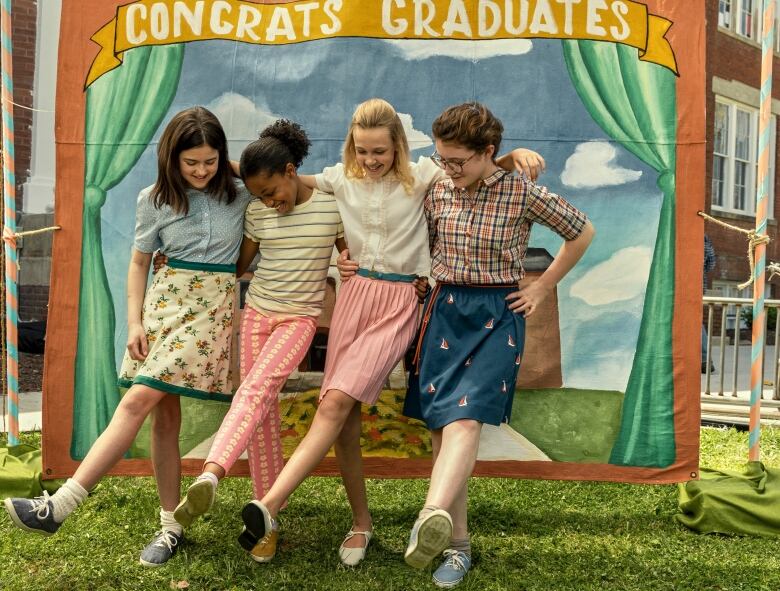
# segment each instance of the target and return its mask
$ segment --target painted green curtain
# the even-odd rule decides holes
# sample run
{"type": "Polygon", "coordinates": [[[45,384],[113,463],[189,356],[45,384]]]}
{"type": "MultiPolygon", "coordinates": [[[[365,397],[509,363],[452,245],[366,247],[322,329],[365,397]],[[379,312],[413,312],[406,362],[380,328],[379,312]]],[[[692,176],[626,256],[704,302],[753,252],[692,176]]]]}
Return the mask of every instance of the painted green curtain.
{"type": "Polygon", "coordinates": [[[658,232],[646,293],[636,352],[624,399],[620,433],[611,453],[610,463],[620,465],[663,467],[672,464],[675,458],[672,361],[672,322],[674,301],[675,243],[675,213],[676,79],[673,73],[663,67],[638,61],[635,49],[612,43],[585,41],[563,41],[566,65],[577,92],[594,120],[615,140],[659,173],[657,184],[663,193],[658,232]]]}
{"type": "Polygon", "coordinates": [[[183,45],[137,48],[126,53],[123,65],[106,74],[91,85],[87,91],[86,116],[86,162],[77,355],[76,359],[71,454],[74,459],[82,459],[96,439],[108,424],[119,401],[114,343],[115,319],[113,302],[106,274],[102,251],[101,214],[107,191],[117,185],[133,167],[153,136],[170,106],[178,86],[184,49],[183,45]]]}

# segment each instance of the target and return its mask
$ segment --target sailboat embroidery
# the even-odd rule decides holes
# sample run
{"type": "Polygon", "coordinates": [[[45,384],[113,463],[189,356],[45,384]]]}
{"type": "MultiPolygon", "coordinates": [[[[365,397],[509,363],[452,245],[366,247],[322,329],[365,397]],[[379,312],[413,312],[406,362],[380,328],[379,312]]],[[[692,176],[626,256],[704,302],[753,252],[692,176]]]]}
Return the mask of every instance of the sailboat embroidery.
{"type": "Polygon", "coordinates": [[[445,339],[442,339],[442,342],[440,346],[441,349],[445,349],[445,350],[449,349],[449,345],[445,339]]]}
{"type": "Polygon", "coordinates": [[[452,294],[449,294],[447,301],[448,304],[454,304],[455,302],[454,298],[452,294]]]}
{"type": "Polygon", "coordinates": [[[467,396],[468,395],[464,395],[460,400],[458,404],[459,407],[464,407],[468,405],[467,396]]]}
{"type": "Polygon", "coordinates": [[[486,323],[484,327],[488,329],[492,329],[494,326],[494,319],[491,318],[489,322],[486,323]]]}
{"type": "Polygon", "coordinates": [[[465,365],[465,366],[469,367],[472,363],[472,357],[470,357],[466,360],[465,365]]]}
{"type": "Polygon", "coordinates": [[[436,391],[436,390],[433,384],[431,383],[428,388],[427,391],[429,393],[435,393],[436,391]]]}
{"type": "Polygon", "coordinates": [[[515,342],[512,338],[510,334],[508,337],[508,343],[507,341],[508,346],[514,347],[515,346],[515,342]]]}

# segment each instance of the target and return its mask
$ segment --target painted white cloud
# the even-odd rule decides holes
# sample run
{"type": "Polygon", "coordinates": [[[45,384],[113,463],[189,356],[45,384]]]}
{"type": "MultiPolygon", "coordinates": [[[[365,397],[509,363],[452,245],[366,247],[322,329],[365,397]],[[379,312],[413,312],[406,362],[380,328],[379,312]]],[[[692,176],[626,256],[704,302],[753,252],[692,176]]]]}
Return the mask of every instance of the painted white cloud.
{"type": "Polygon", "coordinates": [[[533,46],[531,41],[526,39],[509,39],[487,40],[413,40],[391,39],[385,41],[397,48],[406,60],[422,60],[434,56],[443,56],[461,60],[473,61],[506,55],[522,55],[530,52],[533,46]]]}
{"type": "Polygon", "coordinates": [[[594,141],[579,144],[572,155],[568,158],[561,176],[561,181],[567,186],[577,188],[594,188],[619,185],[635,181],[641,177],[642,172],[619,167],[613,163],[618,153],[616,149],[611,143],[594,141]]]}
{"type": "Polygon", "coordinates": [[[641,295],[645,291],[652,259],[652,250],[647,247],[628,247],[617,252],[609,259],[593,267],[571,286],[570,291],[571,296],[582,300],[592,306],[599,306],[629,300],[641,295]]]}
{"type": "Polygon", "coordinates": [[[267,126],[280,118],[263,105],[257,105],[248,97],[235,93],[229,92],[220,96],[207,106],[217,117],[222,124],[228,139],[228,150],[231,159],[238,160],[243,149],[251,142],[259,137],[259,132],[267,126]]]}
{"type": "Polygon", "coordinates": [[[403,125],[404,130],[406,134],[411,151],[429,146],[433,144],[432,139],[424,133],[414,128],[413,119],[410,114],[402,113],[397,113],[403,125]]]}

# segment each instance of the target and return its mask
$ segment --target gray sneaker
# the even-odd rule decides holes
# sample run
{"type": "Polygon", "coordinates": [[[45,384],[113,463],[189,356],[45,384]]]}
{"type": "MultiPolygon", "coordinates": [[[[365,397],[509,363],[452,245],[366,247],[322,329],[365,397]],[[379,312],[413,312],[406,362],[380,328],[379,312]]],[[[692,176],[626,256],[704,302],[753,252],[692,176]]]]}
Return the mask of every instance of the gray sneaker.
{"type": "Polygon", "coordinates": [[[163,565],[175,555],[183,539],[183,534],[179,535],[169,530],[157,531],[154,538],[142,551],[140,557],[140,563],[145,566],[150,567],[158,567],[163,565]]]}
{"type": "Polygon", "coordinates": [[[44,491],[44,495],[33,499],[19,498],[6,498],[3,503],[14,525],[24,530],[48,536],[54,534],[62,524],[55,521],[53,513],[53,504],[49,496],[48,492],[44,491]]]}
{"type": "Polygon", "coordinates": [[[433,581],[438,587],[445,588],[451,588],[460,584],[463,580],[471,566],[471,559],[467,554],[452,549],[448,549],[444,551],[445,559],[433,574],[433,581]]]}

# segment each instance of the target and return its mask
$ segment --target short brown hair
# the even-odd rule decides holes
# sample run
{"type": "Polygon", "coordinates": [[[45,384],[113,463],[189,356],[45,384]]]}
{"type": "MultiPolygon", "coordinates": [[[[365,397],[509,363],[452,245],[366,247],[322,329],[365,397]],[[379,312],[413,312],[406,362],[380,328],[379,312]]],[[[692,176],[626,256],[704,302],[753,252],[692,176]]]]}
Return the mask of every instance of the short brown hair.
{"type": "Polygon", "coordinates": [[[196,106],[177,113],[168,124],[163,132],[158,145],[158,175],[150,196],[156,209],[168,204],[176,213],[188,214],[187,185],[181,175],[179,157],[182,151],[207,145],[218,152],[218,170],[206,188],[206,192],[219,200],[225,199],[228,204],[235,200],[237,192],[228,159],[227,140],[223,128],[215,115],[203,107],[196,106]]]}
{"type": "Polygon", "coordinates": [[[503,126],[500,120],[495,117],[489,109],[480,103],[476,102],[469,102],[449,107],[436,118],[432,126],[432,131],[434,138],[443,142],[458,144],[483,154],[490,145],[495,146],[494,158],[497,154],[502,140],[503,126]]]}

